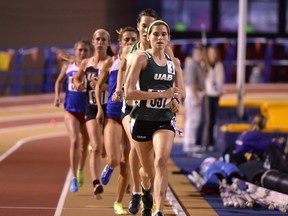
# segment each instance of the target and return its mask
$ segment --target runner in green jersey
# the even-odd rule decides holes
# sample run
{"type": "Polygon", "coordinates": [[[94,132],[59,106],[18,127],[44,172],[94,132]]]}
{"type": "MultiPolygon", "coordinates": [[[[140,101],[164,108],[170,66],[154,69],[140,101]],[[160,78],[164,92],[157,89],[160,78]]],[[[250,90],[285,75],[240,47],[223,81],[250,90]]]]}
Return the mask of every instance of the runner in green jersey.
{"type": "Polygon", "coordinates": [[[182,80],[182,75],[175,70],[175,65],[179,66],[179,62],[174,59],[170,59],[164,52],[170,41],[170,29],[168,24],[162,20],[155,20],[148,28],[147,32],[148,42],[149,40],[152,48],[144,52],[139,52],[134,56],[128,76],[125,85],[125,99],[138,101],[134,106],[130,115],[132,118],[130,123],[133,141],[141,164],[140,174],[142,182],[142,200],[144,205],[144,209],[141,215],[151,215],[153,203],[153,198],[150,192],[153,177],[154,179],[154,193],[156,205],[156,210],[155,215],[159,216],[163,215],[164,204],[168,183],[167,163],[173,144],[175,133],[173,121],[173,112],[178,111],[179,101],[185,93],[182,88],[175,87],[175,81],[178,82],[176,86],[184,86],[184,83],[178,83],[182,80]]]}

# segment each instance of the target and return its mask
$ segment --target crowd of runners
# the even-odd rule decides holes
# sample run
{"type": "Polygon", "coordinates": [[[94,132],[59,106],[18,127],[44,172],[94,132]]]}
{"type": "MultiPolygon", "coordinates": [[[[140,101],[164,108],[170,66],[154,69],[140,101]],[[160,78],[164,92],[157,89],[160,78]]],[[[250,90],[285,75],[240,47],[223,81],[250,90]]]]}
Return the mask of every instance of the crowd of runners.
{"type": "Polygon", "coordinates": [[[179,59],[175,58],[169,45],[170,37],[170,28],[168,23],[163,20],[159,19],[155,11],[149,8],[140,12],[137,19],[137,29],[127,26],[117,29],[119,49],[118,53],[113,53],[111,46],[110,33],[101,27],[93,33],[92,41],[80,40],[75,43],[75,56],[69,57],[64,64],[55,84],[55,106],[60,106],[62,102],[61,95],[61,86],[65,81],[64,118],[70,141],[70,164],[73,177],[71,181],[70,192],[76,192],[83,184],[83,171],[89,144],[89,165],[94,195],[99,199],[106,194],[103,185],[108,185],[111,175],[116,167],[120,168],[117,190],[114,205],[114,212],[119,215],[128,214],[123,208],[122,201],[126,192],[131,193],[131,200],[128,207],[129,213],[134,215],[141,211],[142,215],[157,216],[164,215],[164,203],[168,186],[167,164],[173,144],[175,133],[179,131],[175,126],[176,114],[179,108],[179,103],[185,99],[185,90],[182,72],[179,59]],[[105,158],[106,164],[101,164],[102,158],[105,158]],[[141,210],[141,201],[143,205],[141,210]]]}

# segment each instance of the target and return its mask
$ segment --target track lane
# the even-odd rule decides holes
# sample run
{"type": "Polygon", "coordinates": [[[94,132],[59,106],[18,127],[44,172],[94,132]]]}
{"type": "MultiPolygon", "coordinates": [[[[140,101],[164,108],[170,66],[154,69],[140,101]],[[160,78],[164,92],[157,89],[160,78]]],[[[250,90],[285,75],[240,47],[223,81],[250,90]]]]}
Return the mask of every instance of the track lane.
{"type": "Polygon", "coordinates": [[[0,163],[0,192],[0,215],[32,215],[54,215],[63,187],[69,167],[68,154],[69,146],[69,142],[66,135],[56,135],[58,136],[32,138],[29,140],[24,141],[22,145],[0,163]]]}
{"type": "Polygon", "coordinates": [[[0,143],[1,147],[0,156],[0,216],[10,216],[27,215],[32,216],[47,215],[51,216],[55,214],[58,203],[69,168],[69,142],[63,122],[63,109],[53,107],[51,100],[51,95],[35,97],[36,96],[21,97],[1,98],[0,103],[0,134],[1,138],[0,143]]]}

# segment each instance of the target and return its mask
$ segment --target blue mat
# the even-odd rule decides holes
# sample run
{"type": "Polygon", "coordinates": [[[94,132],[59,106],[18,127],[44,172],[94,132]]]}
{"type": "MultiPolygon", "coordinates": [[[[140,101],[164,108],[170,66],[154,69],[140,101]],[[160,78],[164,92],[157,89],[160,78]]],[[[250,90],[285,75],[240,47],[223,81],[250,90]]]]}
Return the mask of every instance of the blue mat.
{"type": "MultiPolygon", "coordinates": [[[[230,216],[234,215],[241,216],[254,215],[252,216],[265,215],[269,215],[271,216],[288,214],[278,211],[273,211],[267,210],[261,207],[254,207],[251,209],[245,208],[241,209],[243,208],[224,207],[221,199],[219,195],[203,195],[203,197],[211,206],[215,210],[219,216],[230,216]]],[[[195,155],[198,157],[187,156],[182,150],[182,145],[176,144],[173,147],[171,154],[171,158],[177,167],[179,167],[179,173],[191,173],[191,171],[196,169],[206,157],[214,157],[218,158],[221,154],[221,152],[217,152],[201,154],[195,155]]],[[[190,184],[194,186],[192,182],[190,184]]]]}

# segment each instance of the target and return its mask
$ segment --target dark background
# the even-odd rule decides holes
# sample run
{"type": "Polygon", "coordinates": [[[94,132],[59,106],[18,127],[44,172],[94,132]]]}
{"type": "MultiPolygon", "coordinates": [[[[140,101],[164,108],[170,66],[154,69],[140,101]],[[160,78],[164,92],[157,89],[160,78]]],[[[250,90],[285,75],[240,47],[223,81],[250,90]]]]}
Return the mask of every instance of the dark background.
{"type": "MultiPolygon", "coordinates": [[[[210,38],[221,37],[229,37],[233,38],[237,37],[237,23],[233,23],[238,16],[238,0],[124,0],[87,0],[83,1],[55,0],[48,1],[38,0],[0,0],[1,9],[0,10],[0,48],[14,48],[34,46],[47,46],[72,44],[81,37],[90,38],[96,28],[106,28],[111,34],[112,41],[116,42],[117,35],[116,30],[123,26],[130,25],[136,27],[136,22],[137,14],[143,9],[150,7],[156,10],[159,16],[169,21],[172,29],[172,39],[195,38],[201,38],[201,18],[206,25],[207,35],[210,38]],[[177,30],[174,25],[178,23],[186,25],[186,30],[177,30]],[[223,25],[227,24],[227,19],[230,24],[229,29],[223,25]]],[[[253,32],[248,33],[248,37],[264,37],[266,38],[287,37],[287,0],[248,0],[248,22],[253,21],[260,25],[260,31],[255,25],[253,32]]]]}
{"type": "MultiPolygon", "coordinates": [[[[99,28],[106,28],[110,33],[113,45],[117,44],[118,35],[115,30],[125,26],[131,26],[136,27],[137,14],[144,9],[152,8],[171,25],[172,36],[171,46],[175,56],[179,58],[183,68],[186,56],[191,55],[193,47],[202,43],[203,24],[209,46],[218,46],[225,68],[225,83],[236,83],[238,11],[239,0],[95,0],[76,1],[62,0],[52,0],[48,1],[38,0],[0,0],[0,54],[6,55],[6,62],[0,55],[0,66],[8,63],[8,68],[0,69],[0,95],[17,95],[43,93],[50,93],[54,91],[54,84],[62,64],[57,51],[64,49],[73,55],[73,43],[81,38],[91,39],[94,31],[99,28]]],[[[265,83],[288,83],[288,0],[247,0],[247,35],[245,72],[246,76],[245,80],[247,83],[253,67],[261,62],[265,64],[263,74],[265,83]]]]}
{"type": "Polygon", "coordinates": [[[73,44],[77,40],[82,37],[90,39],[94,31],[99,28],[106,28],[110,33],[113,40],[117,37],[116,30],[120,27],[128,25],[136,26],[135,14],[135,2],[132,0],[123,0],[119,1],[107,0],[86,0],[82,1],[56,0],[45,1],[41,0],[0,0],[1,9],[0,18],[0,27],[1,31],[0,38],[0,47],[5,48],[11,47],[14,48],[45,45],[45,46],[73,44]]]}

